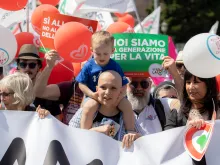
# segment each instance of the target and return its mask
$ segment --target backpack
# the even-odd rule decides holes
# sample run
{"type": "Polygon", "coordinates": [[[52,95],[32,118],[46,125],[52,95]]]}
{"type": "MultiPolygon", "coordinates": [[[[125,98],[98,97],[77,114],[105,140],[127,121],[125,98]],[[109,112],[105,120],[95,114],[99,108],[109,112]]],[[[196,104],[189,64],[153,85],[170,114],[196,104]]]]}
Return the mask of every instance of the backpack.
{"type": "Polygon", "coordinates": [[[153,105],[158,117],[161,124],[162,129],[164,132],[164,128],[166,123],[166,117],[163,104],[161,102],[159,99],[154,99],[153,101],[153,105]]]}

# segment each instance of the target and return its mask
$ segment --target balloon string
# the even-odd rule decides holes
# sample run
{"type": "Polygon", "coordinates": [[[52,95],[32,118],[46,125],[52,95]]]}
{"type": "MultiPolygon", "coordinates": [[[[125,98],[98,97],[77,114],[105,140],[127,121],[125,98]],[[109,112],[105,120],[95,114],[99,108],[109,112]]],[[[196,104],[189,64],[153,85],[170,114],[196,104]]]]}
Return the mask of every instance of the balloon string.
{"type": "MultiPolygon", "coordinates": [[[[70,68],[58,61],[58,63],[73,73],[74,73],[74,71],[70,69],[70,68]]],[[[41,44],[42,45],[45,52],[47,53],[48,52],[44,46],[41,40],[40,41],[40,37],[39,40],[41,44]]]]}

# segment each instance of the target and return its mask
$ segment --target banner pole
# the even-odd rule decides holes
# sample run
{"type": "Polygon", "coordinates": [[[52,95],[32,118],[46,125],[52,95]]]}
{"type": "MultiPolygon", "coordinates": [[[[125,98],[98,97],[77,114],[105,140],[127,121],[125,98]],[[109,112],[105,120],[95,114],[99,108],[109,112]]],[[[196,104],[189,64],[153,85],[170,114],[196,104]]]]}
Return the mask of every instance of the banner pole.
{"type": "Polygon", "coordinates": [[[26,7],[27,11],[26,12],[26,18],[27,28],[27,32],[29,32],[29,20],[30,22],[29,17],[29,0],[26,7]]]}
{"type": "Polygon", "coordinates": [[[155,11],[158,7],[158,0],[154,0],[154,9],[155,11]]]}
{"type": "Polygon", "coordinates": [[[18,23],[19,28],[22,33],[21,23],[18,23]]]}
{"type": "Polygon", "coordinates": [[[134,7],[135,12],[137,19],[142,31],[143,34],[144,32],[144,30],[142,25],[141,22],[137,9],[136,5],[134,0],[132,0],[134,7]]]}

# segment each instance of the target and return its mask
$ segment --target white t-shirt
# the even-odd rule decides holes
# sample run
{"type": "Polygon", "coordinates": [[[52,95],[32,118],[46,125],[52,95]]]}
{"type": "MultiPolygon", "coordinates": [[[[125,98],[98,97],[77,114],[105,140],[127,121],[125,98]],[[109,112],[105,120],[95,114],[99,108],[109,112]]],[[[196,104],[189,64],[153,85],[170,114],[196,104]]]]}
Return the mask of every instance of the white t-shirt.
{"type": "Polygon", "coordinates": [[[137,121],[145,133],[145,135],[149,134],[158,133],[156,132],[161,132],[162,130],[161,124],[158,117],[156,112],[153,106],[151,105],[147,105],[149,106],[146,106],[144,110],[137,116],[135,117],[137,117],[137,121]]]}

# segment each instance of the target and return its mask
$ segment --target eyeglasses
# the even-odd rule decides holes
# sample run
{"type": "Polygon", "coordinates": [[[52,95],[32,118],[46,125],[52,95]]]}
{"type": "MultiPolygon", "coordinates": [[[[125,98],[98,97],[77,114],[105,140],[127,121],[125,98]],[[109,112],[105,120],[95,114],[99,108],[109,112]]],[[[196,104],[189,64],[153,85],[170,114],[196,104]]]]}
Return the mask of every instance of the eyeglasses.
{"type": "Polygon", "coordinates": [[[132,81],[131,83],[130,81],[130,85],[131,85],[135,88],[139,87],[138,86],[139,83],[143,89],[147,89],[149,86],[149,82],[147,81],[139,81],[141,82],[136,81],[132,81]]]}
{"type": "Polygon", "coordinates": [[[15,93],[10,93],[2,92],[1,91],[0,96],[4,97],[8,97],[10,95],[15,93]]]}
{"type": "Polygon", "coordinates": [[[176,67],[179,69],[183,67],[185,68],[184,64],[180,63],[176,63],[176,67]]]}
{"type": "Polygon", "coordinates": [[[160,98],[170,98],[177,99],[177,96],[164,96],[162,97],[160,98]]]}
{"type": "Polygon", "coordinates": [[[28,66],[30,69],[34,69],[37,65],[37,63],[32,63],[34,62],[30,63],[20,62],[19,65],[22,69],[24,69],[28,66]]]}

